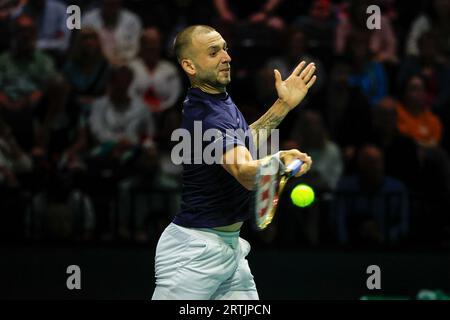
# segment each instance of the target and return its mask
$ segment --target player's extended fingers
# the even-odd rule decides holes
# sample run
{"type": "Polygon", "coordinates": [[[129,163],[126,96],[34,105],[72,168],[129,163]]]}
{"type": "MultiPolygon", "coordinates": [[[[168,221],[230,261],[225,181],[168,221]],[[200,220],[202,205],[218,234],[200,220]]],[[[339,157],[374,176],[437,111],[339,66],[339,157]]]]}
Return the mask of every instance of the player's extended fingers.
{"type": "Polygon", "coordinates": [[[307,89],[311,88],[315,82],[317,78],[317,76],[315,75],[308,81],[310,82],[307,82],[305,86],[306,86],[307,89]]]}
{"type": "Polygon", "coordinates": [[[309,166],[311,165],[312,161],[311,157],[307,154],[302,152],[297,149],[293,149],[289,151],[292,152],[295,158],[300,159],[303,163],[308,165],[309,166]]]}
{"type": "Polygon", "coordinates": [[[301,61],[294,70],[291,75],[292,76],[298,76],[305,65],[306,63],[305,61],[301,61]]]}
{"type": "Polygon", "coordinates": [[[312,65],[312,68],[311,66],[308,72],[303,79],[305,83],[309,82],[309,81],[314,74],[314,73],[316,69],[315,65],[312,65]]]}
{"type": "Polygon", "coordinates": [[[301,79],[305,79],[306,75],[307,76],[313,67],[315,70],[315,67],[314,63],[311,63],[307,65],[305,69],[304,68],[302,72],[301,72],[299,76],[301,79]]]}

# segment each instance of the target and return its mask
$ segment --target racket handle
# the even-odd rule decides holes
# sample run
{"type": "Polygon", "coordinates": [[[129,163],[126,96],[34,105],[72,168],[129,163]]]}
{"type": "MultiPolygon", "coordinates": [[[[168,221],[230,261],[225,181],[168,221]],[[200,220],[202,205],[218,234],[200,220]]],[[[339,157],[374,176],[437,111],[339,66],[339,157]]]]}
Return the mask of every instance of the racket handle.
{"type": "Polygon", "coordinates": [[[300,169],[303,163],[301,160],[297,159],[296,158],[287,168],[287,174],[291,177],[296,175],[300,169]]]}

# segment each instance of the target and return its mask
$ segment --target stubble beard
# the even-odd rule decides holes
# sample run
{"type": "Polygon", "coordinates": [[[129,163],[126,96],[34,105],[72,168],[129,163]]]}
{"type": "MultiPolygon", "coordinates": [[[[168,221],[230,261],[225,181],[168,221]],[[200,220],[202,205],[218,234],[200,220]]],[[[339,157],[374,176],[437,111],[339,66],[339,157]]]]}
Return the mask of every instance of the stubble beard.
{"type": "Polygon", "coordinates": [[[220,71],[214,72],[206,72],[202,71],[200,76],[199,79],[200,81],[222,91],[225,91],[227,85],[231,82],[231,78],[229,74],[228,77],[222,76],[220,71]]]}

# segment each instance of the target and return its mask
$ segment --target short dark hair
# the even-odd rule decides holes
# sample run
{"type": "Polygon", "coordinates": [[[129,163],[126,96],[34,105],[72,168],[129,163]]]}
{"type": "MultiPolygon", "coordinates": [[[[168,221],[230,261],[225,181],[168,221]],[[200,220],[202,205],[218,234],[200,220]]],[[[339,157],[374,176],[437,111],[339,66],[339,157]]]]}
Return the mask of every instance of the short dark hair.
{"type": "Polygon", "coordinates": [[[178,62],[182,62],[180,61],[187,56],[186,50],[192,42],[192,39],[195,34],[206,33],[212,32],[217,30],[209,26],[205,25],[194,25],[186,28],[179,32],[174,40],[173,49],[178,62]]]}

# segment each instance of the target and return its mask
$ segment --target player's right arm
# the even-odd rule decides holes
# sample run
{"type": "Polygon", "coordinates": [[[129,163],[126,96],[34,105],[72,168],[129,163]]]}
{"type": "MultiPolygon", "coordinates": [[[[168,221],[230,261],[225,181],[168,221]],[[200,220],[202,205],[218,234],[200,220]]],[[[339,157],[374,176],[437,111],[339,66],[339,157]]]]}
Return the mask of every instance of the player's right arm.
{"type": "MultiPolygon", "coordinates": [[[[223,154],[222,164],[223,168],[227,171],[244,187],[249,190],[253,190],[258,167],[264,159],[256,160],[252,159],[250,151],[244,146],[239,145],[223,154]]],[[[300,159],[303,163],[300,172],[295,176],[300,176],[306,173],[311,166],[312,162],[311,158],[306,154],[294,149],[283,151],[279,151],[279,156],[284,165],[287,166],[296,159],[300,159]]]]}

